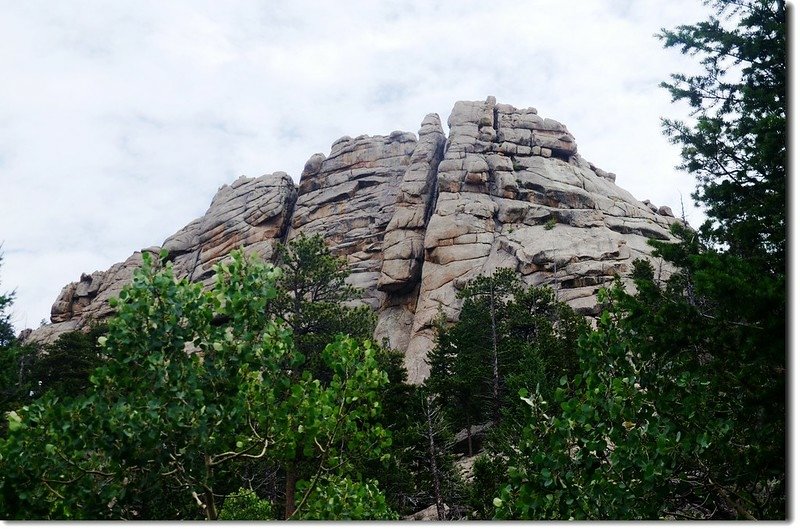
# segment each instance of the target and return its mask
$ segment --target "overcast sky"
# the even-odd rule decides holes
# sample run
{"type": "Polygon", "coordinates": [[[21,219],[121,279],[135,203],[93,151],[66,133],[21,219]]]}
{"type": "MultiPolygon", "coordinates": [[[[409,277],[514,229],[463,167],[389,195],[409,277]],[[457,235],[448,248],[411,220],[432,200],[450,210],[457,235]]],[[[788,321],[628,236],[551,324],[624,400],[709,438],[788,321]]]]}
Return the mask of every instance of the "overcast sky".
{"type": "Polygon", "coordinates": [[[240,175],[254,176],[283,170],[297,180],[305,161],[315,152],[329,153],[331,142],[344,135],[387,134],[394,130],[417,131],[425,113],[437,112],[445,122],[456,100],[484,100],[488,94],[517,107],[535,106],[541,115],[561,121],[575,135],[582,157],[617,175],[617,183],[638,198],[669,206],[679,215],[682,193],[690,222],[696,226],[703,216],[691,206],[692,178],[675,170],[680,152],[661,135],[659,117],[686,117],[687,107],[673,104],[658,84],[674,72],[691,70],[693,61],[674,50],[664,50],[654,36],[661,28],[705,19],[709,12],[698,0],[464,1],[282,1],[43,1],[4,2],[0,19],[0,234],[4,259],[0,273],[0,291],[17,289],[12,321],[18,330],[39,325],[63,286],[86,272],[105,269],[139,249],[157,244],[205,211],[217,189],[240,175]]]}

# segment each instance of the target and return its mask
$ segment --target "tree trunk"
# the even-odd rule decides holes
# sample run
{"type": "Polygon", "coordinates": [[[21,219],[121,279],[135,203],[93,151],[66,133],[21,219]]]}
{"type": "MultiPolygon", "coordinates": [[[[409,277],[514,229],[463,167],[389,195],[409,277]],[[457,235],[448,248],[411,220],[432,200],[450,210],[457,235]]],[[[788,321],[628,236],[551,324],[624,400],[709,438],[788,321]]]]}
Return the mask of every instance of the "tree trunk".
{"type": "Polygon", "coordinates": [[[218,520],[218,513],[213,495],[213,493],[210,489],[206,489],[204,495],[206,516],[208,520],[218,520]]]}
{"type": "Polygon", "coordinates": [[[287,465],[286,474],[285,499],[285,519],[289,519],[294,514],[296,507],[296,487],[297,479],[296,464],[294,460],[287,465]]]}
{"type": "Polygon", "coordinates": [[[500,418],[499,385],[499,373],[498,342],[496,316],[495,301],[495,289],[493,283],[490,287],[490,309],[493,355],[493,408],[494,422],[499,424],[500,418]]]}
{"type": "Polygon", "coordinates": [[[426,408],[427,430],[429,445],[429,453],[430,467],[433,478],[434,490],[437,512],[437,516],[439,520],[444,520],[445,516],[443,500],[441,495],[441,491],[438,468],[436,461],[436,454],[433,427],[431,413],[431,407],[430,398],[426,402],[426,408]]]}
{"type": "MultiPolygon", "coordinates": [[[[205,505],[204,508],[207,520],[217,520],[218,514],[212,489],[207,485],[203,485],[205,505]]],[[[208,454],[204,454],[204,460],[206,471],[206,483],[212,483],[213,475],[213,469],[211,465],[211,459],[208,454]]]]}
{"type": "Polygon", "coordinates": [[[471,421],[468,420],[467,426],[467,430],[468,452],[468,456],[471,457],[473,456],[472,432],[472,430],[471,421]]]}

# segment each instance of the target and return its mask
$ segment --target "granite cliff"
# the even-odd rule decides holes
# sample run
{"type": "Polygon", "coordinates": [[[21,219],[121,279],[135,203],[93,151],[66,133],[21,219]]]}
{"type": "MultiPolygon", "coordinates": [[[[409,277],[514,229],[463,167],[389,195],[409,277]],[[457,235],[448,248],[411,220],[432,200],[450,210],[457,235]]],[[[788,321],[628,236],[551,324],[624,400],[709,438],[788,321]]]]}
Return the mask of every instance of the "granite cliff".
{"type": "Polygon", "coordinates": [[[635,258],[650,256],[647,238],[670,239],[669,226],[676,221],[669,209],[640,201],[614,183],[615,177],[579,156],[575,140],[562,123],[540,116],[534,108],[518,109],[489,97],[485,102],[457,102],[448,120],[449,136],[445,136],[438,115],[428,114],[417,134],[396,131],[386,136],[343,137],[334,142],[329,155],[313,154],[304,167],[297,186],[288,174],[279,172],[255,178],[242,177],[218,190],[207,212],[158,245],[138,252],[107,270],[82,275],[80,280],[65,286],[51,309],[51,323],[31,332],[27,340],[50,341],[63,332],[78,329],[112,314],[108,299],[117,295],[140,263],[142,252],[168,251],[178,273],[207,284],[212,280],[212,265],[239,247],[271,260],[277,242],[290,241],[299,234],[321,234],[335,254],[345,256],[352,272],[349,281],[364,290],[362,300],[379,314],[375,337],[404,352],[410,380],[418,383],[427,376],[426,354],[433,342],[432,320],[441,310],[449,320],[457,320],[460,308],[456,293],[467,280],[505,266],[516,269],[528,284],[554,286],[560,298],[585,315],[597,315],[596,290],[618,275],[624,278],[635,258]]]}

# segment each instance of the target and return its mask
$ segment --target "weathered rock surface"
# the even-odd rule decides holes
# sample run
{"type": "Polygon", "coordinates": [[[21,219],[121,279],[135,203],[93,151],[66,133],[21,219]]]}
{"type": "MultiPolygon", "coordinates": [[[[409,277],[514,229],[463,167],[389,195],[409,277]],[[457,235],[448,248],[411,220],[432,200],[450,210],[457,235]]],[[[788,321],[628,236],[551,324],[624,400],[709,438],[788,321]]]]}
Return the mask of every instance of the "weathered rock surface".
{"type": "MultiPolygon", "coordinates": [[[[439,518],[437,506],[434,504],[418,512],[403,518],[403,520],[420,521],[439,521],[439,518]]],[[[446,518],[450,511],[450,507],[445,503],[443,506],[443,514],[446,518]]]]}
{"type": "MultiPolygon", "coordinates": [[[[239,246],[271,260],[277,242],[291,240],[300,234],[321,234],[335,253],[346,257],[352,273],[349,282],[363,289],[362,300],[378,312],[377,338],[405,352],[410,381],[421,382],[428,374],[426,355],[433,343],[432,320],[441,312],[455,322],[461,309],[456,294],[467,280],[503,267],[515,268],[529,285],[551,285],[566,302],[588,317],[597,313],[596,290],[603,285],[630,272],[633,258],[650,256],[647,238],[669,239],[669,224],[676,222],[669,207],[639,201],[615,184],[615,176],[582,159],[574,138],[562,123],[539,116],[535,108],[520,109],[496,103],[492,96],[483,102],[457,102],[448,120],[449,136],[446,141],[438,116],[426,115],[418,135],[398,131],[385,136],[343,137],[333,143],[329,156],[314,154],[306,164],[297,187],[285,172],[238,180],[219,189],[206,213],[148,252],[167,249],[178,273],[209,285],[213,265],[239,246]]],[[[64,288],[53,306],[50,324],[32,332],[28,340],[51,341],[61,333],[110,316],[109,298],[117,295],[141,261],[141,251],[104,272],[95,272],[64,288]]]]}
{"type": "Polygon", "coordinates": [[[419,134],[419,142],[412,155],[410,163],[402,179],[393,215],[387,228],[382,247],[383,261],[380,277],[378,281],[378,289],[387,292],[406,292],[411,290],[418,284],[424,258],[424,250],[423,246],[426,226],[431,213],[436,195],[436,170],[442,158],[445,138],[438,115],[429,114],[423,122],[419,134]]]}
{"type": "MultiPolygon", "coordinates": [[[[162,248],[168,251],[177,275],[210,284],[213,272],[211,267],[235,248],[243,248],[249,252],[256,252],[266,259],[271,259],[275,244],[285,234],[296,195],[295,185],[286,173],[280,172],[256,178],[240,177],[230,185],[224,185],[218,191],[205,215],[193,221],[170,237],[159,247],[152,247],[142,251],[153,253],[156,259],[162,248]]],[[[131,281],[134,270],[142,265],[142,252],[136,252],[123,262],[115,264],[108,270],[82,275],[79,281],[65,286],[51,309],[51,324],[36,329],[27,338],[32,341],[50,342],[62,333],[86,327],[92,322],[102,320],[114,313],[107,300],[120,294],[122,287],[131,281]]]]}
{"type": "Polygon", "coordinates": [[[377,311],[386,297],[377,288],[383,262],[383,242],[386,229],[394,213],[403,179],[417,146],[417,137],[412,133],[396,131],[387,136],[360,136],[354,139],[345,137],[334,142],[329,156],[325,158],[320,154],[315,154],[307,163],[300,179],[299,194],[287,239],[290,241],[300,234],[321,234],[335,254],[346,257],[351,273],[347,282],[364,290],[363,300],[377,311]]]}
{"type": "Polygon", "coordinates": [[[474,472],[474,467],[476,460],[483,454],[476,454],[472,456],[463,456],[455,461],[455,466],[461,478],[467,483],[472,483],[475,477],[474,472]]]}

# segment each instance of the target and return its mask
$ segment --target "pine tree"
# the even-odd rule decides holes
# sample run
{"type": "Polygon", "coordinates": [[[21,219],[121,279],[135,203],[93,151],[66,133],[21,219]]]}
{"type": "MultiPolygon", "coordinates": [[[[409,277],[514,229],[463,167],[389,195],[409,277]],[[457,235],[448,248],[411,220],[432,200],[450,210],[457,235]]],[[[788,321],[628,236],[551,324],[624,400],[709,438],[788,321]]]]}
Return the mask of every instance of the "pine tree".
{"type": "Polygon", "coordinates": [[[633,295],[616,286],[596,329],[581,342],[579,353],[582,376],[563,378],[552,399],[562,410],[554,415],[547,411],[540,395],[524,396],[533,413],[511,465],[510,482],[495,501],[498,517],[540,517],[712,519],[716,518],[777,519],[786,517],[785,180],[785,116],[786,30],[783,0],[715,0],[716,18],[660,34],[666,45],[698,57],[705,73],[692,76],[676,74],[666,86],[676,100],[686,100],[694,109],[694,125],[667,119],[663,126],[672,141],[683,146],[683,168],[697,175],[696,201],[707,208],[708,219],[698,232],[678,224],[672,226],[679,243],[652,242],[655,253],[680,269],[665,282],[655,279],[652,267],[645,261],[636,262],[633,275],[638,291],[633,295]]]}
{"type": "Polygon", "coordinates": [[[693,25],[684,25],[672,30],[663,30],[659,36],[667,48],[675,47],[698,59],[703,71],[696,75],[673,74],[671,82],[661,83],[671,94],[674,101],[685,101],[693,110],[694,125],[678,120],[663,120],[663,127],[671,141],[682,147],[683,168],[696,177],[699,182],[693,198],[707,209],[708,219],[701,230],[704,240],[752,263],[766,274],[777,275],[785,273],[786,163],[786,12],[784,0],[713,0],[716,17],[693,25]]]}
{"type": "Polygon", "coordinates": [[[282,319],[292,330],[296,347],[306,358],[307,365],[315,375],[324,379],[330,375],[325,373],[318,353],[340,333],[359,339],[371,339],[374,328],[374,317],[367,306],[354,306],[347,304],[357,299],[360,291],[345,282],[350,273],[344,258],[333,256],[320,235],[307,236],[303,234],[287,244],[278,244],[277,262],[283,273],[277,281],[277,297],[266,307],[270,317],[282,319]]]}
{"type": "Polygon", "coordinates": [[[441,321],[437,323],[437,344],[427,357],[432,371],[426,383],[437,405],[446,411],[453,425],[458,428],[465,428],[467,433],[467,454],[473,456],[473,445],[472,432],[474,427],[486,419],[488,412],[486,405],[491,396],[487,382],[486,373],[491,361],[491,341],[487,339],[485,328],[477,323],[486,315],[478,305],[467,303],[462,310],[459,324],[448,327],[441,321]]]}
{"type": "MultiPolygon", "coordinates": [[[[656,243],[657,254],[679,265],[683,272],[660,294],[670,300],[662,306],[679,305],[682,325],[659,331],[690,342],[697,357],[718,365],[717,390],[732,397],[730,416],[743,447],[738,453],[721,452],[730,460],[716,469],[719,483],[739,495],[744,509],[758,517],[785,516],[785,484],[786,259],[786,6],[783,0],[715,0],[716,19],[661,32],[665,47],[679,47],[682,52],[698,57],[704,72],[698,76],[672,75],[672,83],[663,83],[675,99],[690,103],[697,121],[692,127],[678,121],[664,120],[665,130],[672,141],[682,146],[683,168],[697,176],[698,184],[694,198],[707,209],[708,218],[698,234],[675,226],[682,243],[675,245],[656,243]],[[687,328],[690,314],[697,322],[687,328]]],[[[641,313],[649,312],[643,297],[638,300],[641,313]]]]}

